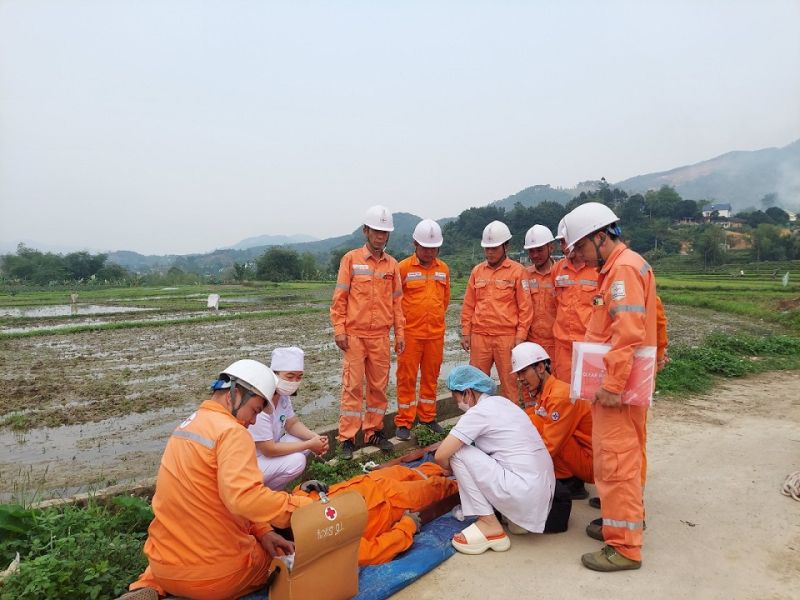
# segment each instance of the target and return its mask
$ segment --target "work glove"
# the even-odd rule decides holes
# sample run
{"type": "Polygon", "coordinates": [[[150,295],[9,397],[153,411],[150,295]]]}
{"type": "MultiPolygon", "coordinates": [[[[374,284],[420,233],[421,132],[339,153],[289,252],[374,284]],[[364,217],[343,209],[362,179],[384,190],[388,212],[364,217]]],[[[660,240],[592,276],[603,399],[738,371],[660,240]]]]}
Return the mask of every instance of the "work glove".
{"type": "Polygon", "coordinates": [[[415,535],[420,532],[422,525],[421,518],[419,512],[413,512],[406,510],[404,516],[410,517],[415,524],[415,535]]]}
{"type": "Polygon", "coordinates": [[[321,481],[317,480],[307,480],[300,485],[300,490],[307,493],[311,492],[326,493],[328,492],[329,486],[325,483],[321,481]]]}

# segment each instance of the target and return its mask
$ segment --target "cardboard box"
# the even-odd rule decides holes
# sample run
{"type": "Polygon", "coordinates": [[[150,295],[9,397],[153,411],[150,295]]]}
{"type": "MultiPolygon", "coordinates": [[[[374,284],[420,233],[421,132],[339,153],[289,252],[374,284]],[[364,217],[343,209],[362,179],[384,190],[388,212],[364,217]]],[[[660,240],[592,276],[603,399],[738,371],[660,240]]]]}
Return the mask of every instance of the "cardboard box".
{"type": "Polygon", "coordinates": [[[269,589],[269,600],[343,600],[351,598],[358,593],[358,551],[361,538],[367,522],[367,509],[363,496],[351,490],[329,498],[329,502],[316,501],[295,511],[291,519],[291,526],[294,537],[295,551],[293,566],[290,571],[282,559],[274,557],[270,569],[279,569],[269,589]]]}
{"type": "MultiPolygon", "coordinates": [[[[571,399],[593,400],[596,392],[600,387],[606,374],[606,369],[603,358],[611,349],[611,345],[585,342],[573,342],[573,349],[571,383],[571,399]]],[[[656,346],[645,346],[636,350],[630,376],[622,395],[622,404],[650,407],[652,403],[655,382],[656,364],[656,346]]]]}

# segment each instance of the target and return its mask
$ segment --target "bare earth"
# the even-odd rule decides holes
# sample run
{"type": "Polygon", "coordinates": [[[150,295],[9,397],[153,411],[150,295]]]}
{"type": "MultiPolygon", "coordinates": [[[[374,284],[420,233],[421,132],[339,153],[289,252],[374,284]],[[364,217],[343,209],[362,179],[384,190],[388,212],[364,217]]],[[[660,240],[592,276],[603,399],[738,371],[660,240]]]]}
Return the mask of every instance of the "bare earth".
{"type": "Polygon", "coordinates": [[[458,597],[464,600],[492,598],[610,598],[797,599],[800,582],[800,503],[778,492],[787,474],[800,469],[800,372],[781,372],[725,382],[710,395],[681,403],[664,401],[652,408],[648,426],[648,482],[646,494],[647,519],[643,567],[639,571],[605,574],[590,572],[580,565],[580,554],[599,549],[602,544],[585,536],[584,526],[600,513],[583,501],[574,502],[569,531],[563,534],[513,537],[511,551],[473,556],[457,555],[394,597],[400,600],[429,600],[458,597]]]}

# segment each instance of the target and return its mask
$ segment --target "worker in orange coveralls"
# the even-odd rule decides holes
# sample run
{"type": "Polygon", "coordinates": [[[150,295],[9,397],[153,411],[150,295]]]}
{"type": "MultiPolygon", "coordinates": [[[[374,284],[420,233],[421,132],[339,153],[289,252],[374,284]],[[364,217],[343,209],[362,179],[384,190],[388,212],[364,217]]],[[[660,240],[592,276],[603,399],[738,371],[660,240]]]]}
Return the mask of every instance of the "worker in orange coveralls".
{"type": "Polygon", "coordinates": [[[332,496],[344,491],[355,491],[364,497],[368,511],[367,523],[359,547],[359,565],[375,565],[390,561],[397,555],[411,547],[414,535],[420,531],[421,523],[418,512],[436,502],[458,492],[457,482],[444,476],[444,470],[434,463],[426,462],[415,468],[397,465],[378,469],[367,474],[330,486],[314,480],[305,483],[294,490],[295,494],[310,493],[321,490],[332,496]]]}
{"type": "Polygon", "coordinates": [[[355,448],[355,437],[359,429],[363,429],[365,443],[389,453],[394,446],[383,434],[383,421],[388,403],[386,393],[389,380],[390,360],[389,330],[394,327],[396,353],[401,355],[405,347],[402,305],[402,287],[397,261],[385,252],[390,232],[394,230],[392,214],[385,206],[372,206],[365,214],[362,231],[367,241],[364,246],[347,252],[341,259],[330,311],[336,345],[343,351],[343,368],[338,437],[344,459],[351,459],[355,448]],[[365,382],[366,386],[366,407],[362,415],[365,382]]]}
{"type": "Polygon", "coordinates": [[[527,273],[522,265],[508,258],[507,251],[512,234],[506,224],[494,220],[484,228],[481,242],[486,260],[473,268],[467,285],[461,313],[462,348],[470,353],[470,364],[490,376],[492,365],[496,365],[504,396],[516,403],[518,398],[517,382],[511,371],[511,348],[526,340],[533,317],[527,273]]]}
{"type": "Polygon", "coordinates": [[[556,316],[553,329],[555,344],[552,359],[553,374],[559,379],[567,383],[571,382],[572,346],[574,341],[584,341],[587,326],[591,315],[592,299],[597,292],[598,274],[596,269],[579,261],[572,252],[567,251],[563,233],[564,220],[562,220],[556,237],[560,242],[564,257],[555,264],[552,271],[556,298],[556,316]]]}
{"type": "Polygon", "coordinates": [[[592,315],[587,328],[586,341],[606,343],[612,347],[604,358],[606,374],[592,404],[594,465],[595,483],[601,500],[602,530],[606,545],[599,551],[582,555],[582,563],[588,568],[600,571],[614,571],[640,568],[644,520],[642,477],[645,448],[647,407],[622,404],[622,395],[631,371],[635,351],[642,346],[656,347],[658,343],[655,276],[646,261],[619,240],[618,217],[605,205],[593,202],[580,205],[564,217],[567,249],[574,251],[576,258],[600,271],[598,291],[592,302],[592,315]]]}
{"type": "Polygon", "coordinates": [[[138,580],[132,584],[126,599],[156,598],[158,594],[190,597],[201,600],[227,599],[245,595],[265,586],[272,555],[293,553],[293,544],[272,531],[272,526],[288,527],[293,510],[312,502],[307,498],[273,491],[263,486],[252,439],[247,430],[275,392],[277,379],[270,369],[256,360],[238,360],[224,370],[212,386],[213,394],[171,434],[161,461],[152,506],[155,517],[149,527],[144,549],[149,565],[138,580]]]}
{"type": "Polygon", "coordinates": [[[553,461],[556,478],[570,490],[573,499],[583,499],[589,496],[583,482],[594,483],[593,467],[591,407],[589,403],[570,400],[570,386],[551,375],[550,357],[540,344],[525,342],[512,349],[512,366],[522,386],[524,409],[541,436],[553,461]]]}
{"type": "Polygon", "coordinates": [[[436,420],[437,383],[443,357],[445,326],[445,317],[450,298],[450,275],[448,266],[438,258],[439,248],[443,242],[441,228],[434,220],[424,219],[418,224],[413,232],[414,254],[398,263],[403,289],[403,313],[406,321],[405,330],[406,348],[397,361],[397,394],[398,410],[395,420],[397,439],[408,441],[415,419],[437,433],[445,433],[436,420]],[[417,400],[416,388],[418,372],[420,374],[419,395],[417,400]]]}
{"type": "Polygon", "coordinates": [[[543,347],[550,357],[555,355],[555,343],[553,331],[557,308],[553,280],[553,271],[554,261],[551,257],[552,243],[554,239],[552,233],[546,226],[537,224],[526,232],[524,247],[527,251],[532,266],[527,267],[529,290],[531,295],[533,318],[527,340],[538,344],[543,347]]]}

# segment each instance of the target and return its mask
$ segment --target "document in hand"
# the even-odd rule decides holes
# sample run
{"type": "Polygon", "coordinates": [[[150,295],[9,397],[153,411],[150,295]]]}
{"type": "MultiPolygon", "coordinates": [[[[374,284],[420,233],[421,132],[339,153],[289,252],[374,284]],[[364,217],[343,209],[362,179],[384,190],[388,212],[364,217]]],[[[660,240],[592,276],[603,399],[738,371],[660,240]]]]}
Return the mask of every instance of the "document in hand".
{"type": "MultiPolygon", "coordinates": [[[[571,397],[573,401],[577,399],[593,400],[596,392],[600,387],[606,374],[606,369],[603,358],[610,350],[612,346],[605,344],[582,342],[573,342],[573,350],[571,384],[571,397]]],[[[622,394],[622,404],[642,406],[650,406],[652,402],[655,381],[656,365],[656,347],[652,346],[640,347],[635,353],[632,370],[625,388],[622,394]]]]}

